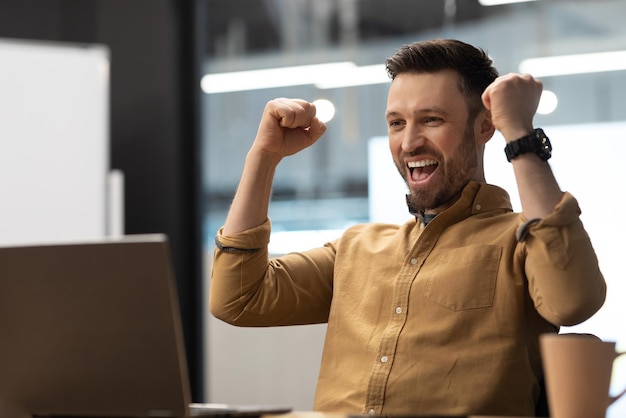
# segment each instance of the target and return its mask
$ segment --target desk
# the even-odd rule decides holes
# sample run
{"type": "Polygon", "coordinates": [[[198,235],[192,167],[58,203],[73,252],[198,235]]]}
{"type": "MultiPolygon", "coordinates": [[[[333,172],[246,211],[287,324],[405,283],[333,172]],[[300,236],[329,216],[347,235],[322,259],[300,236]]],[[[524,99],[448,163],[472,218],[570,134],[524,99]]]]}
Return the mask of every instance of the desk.
{"type": "MultiPolygon", "coordinates": [[[[335,413],[330,413],[298,411],[288,413],[273,415],[265,415],[261,418],[353,418],[357,417],[361,418],[363,417],[367,418],[367,415],[366,415],[335,413]]],[[[529,418],[528,417],[494,416],[475,415],[467,416],[455,416],[433,415],[430,416],[426,415],[417,415],[412,418],[529,418]]],[[[409,415],[395,416],[387,416],[383,415],[380,417],[401,418],[411,418],[409,415]]]]}

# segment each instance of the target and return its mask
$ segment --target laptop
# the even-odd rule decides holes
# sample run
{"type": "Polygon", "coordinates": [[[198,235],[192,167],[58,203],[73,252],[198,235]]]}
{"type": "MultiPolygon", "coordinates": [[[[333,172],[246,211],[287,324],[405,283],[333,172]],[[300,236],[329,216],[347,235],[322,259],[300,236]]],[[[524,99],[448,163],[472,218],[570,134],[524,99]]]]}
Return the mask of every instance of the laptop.
{"type": "Polygon", "coordinates": [[[178,300],[167,237],[163,235],[138,235],[91,241],[0,247],[0,415],[4,418],[20,418],[33,416],[82,417],[138,417],[253,416],[288,412],[290,408],[271,406],[206,404],[192,403],[178,300]]]}

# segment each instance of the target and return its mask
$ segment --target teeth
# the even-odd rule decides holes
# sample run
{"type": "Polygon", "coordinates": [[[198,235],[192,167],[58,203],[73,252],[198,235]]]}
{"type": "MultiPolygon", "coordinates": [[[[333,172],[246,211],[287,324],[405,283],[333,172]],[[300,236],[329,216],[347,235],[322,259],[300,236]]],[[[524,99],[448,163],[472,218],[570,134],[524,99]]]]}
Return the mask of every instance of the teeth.
{"type": "Polygon", "coordinates": [[[407,163],[408,167],[410,168],[414,168],[423,167],[431,165],[435,165],[438,163],[434,160],[429,160],[412,161],[407,163]]]}

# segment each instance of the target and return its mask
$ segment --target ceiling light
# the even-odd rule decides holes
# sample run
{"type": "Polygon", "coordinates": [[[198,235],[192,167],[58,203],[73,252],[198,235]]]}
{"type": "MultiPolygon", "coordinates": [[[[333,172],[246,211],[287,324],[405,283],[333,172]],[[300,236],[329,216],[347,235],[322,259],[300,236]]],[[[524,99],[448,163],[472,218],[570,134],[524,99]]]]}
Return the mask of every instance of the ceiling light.
{"type": "Polygon", "coordinates": [[[318,99],[313,102],[316,108],[316,115],[320,121],[325,123],[331,121],[335,114],[335,108],[334,104],[330,101],[325,99],[318,99]]]}
{"type": "Polygon", "coordinates": [[[536,0],[479,0],[479,3],[483,6],[493,6],[506,4],[517,3],[534,1],[536,0]]]}
{"type": "Polygon", "coordinates": [[[233,72],[208,74],[202,77],[201,84],[202,90],[208,94],[251,90],[280,87],[312,84],[335,77],[343,72],[348,72],[357,66],[351,62],[337,62],[331,63],[285,67],[233,72]]]}
{"type": "Polygon", "coordinates": [[[375,84],[382,84],[390,82],[390,79],[388,75],[384,64],[355,67],[347,71],[339,72],[330,77],[323,79],[315,83],[315,86],[320,89],[325,89],[340,88],[354,86],[359,86],[375,84]]]}
{"type": "Polygon", "coordinates": [[[383,64],[359,66],[352,62],[338,62],[332,63],[253,70],[208,74],[202,77],[201,84],[202,90],[208,94],[243,91],[303,85],[313,85],[320,89],[327,89],[388,83],[390,80],[383,64]]]}
{"type": "Polygon", "coordinates": [[[542,115],[546,115],[554,112],[558,105],[558,99],[555,93],[549,90],[543,90],[540,99],[537,110],[537,114],[538,113],[542,115]]]}
{"type": "Polygon", "coordinates": [[[536,77],[542,77],[600,72],[626,70],[626,51],[614,51],[610,52],[604,52],[570,55],[554,56],[539,58],[534,58],[523,60],[519,66],[519,71],[523,73],[528,73],[536,77]]]}

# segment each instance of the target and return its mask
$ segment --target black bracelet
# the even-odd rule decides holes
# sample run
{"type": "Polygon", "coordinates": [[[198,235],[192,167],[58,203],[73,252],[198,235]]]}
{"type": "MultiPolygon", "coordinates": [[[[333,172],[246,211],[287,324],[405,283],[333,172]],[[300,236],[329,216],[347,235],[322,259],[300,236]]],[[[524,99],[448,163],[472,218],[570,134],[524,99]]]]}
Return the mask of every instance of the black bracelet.
{"type": "Polygon", "coordinates": [[[232,253],[253,253],[257,252],[261,249],[260,248],[252,249],[247,249],[232,247],[228,247],[224,246],[220,243],[219,238],[220,237],[216,236],[214,241],[217,248],[221,251],[232,253]]]}
{"type": "Polygon", "coordinates": [[[528,235],[530,225],[531,225],[540,221],[541,221],[541,218],[534,218],[524,223],[518,230],[516,234],[516,239],[519,243],[520,242],[524,241],[528,235]]]}

